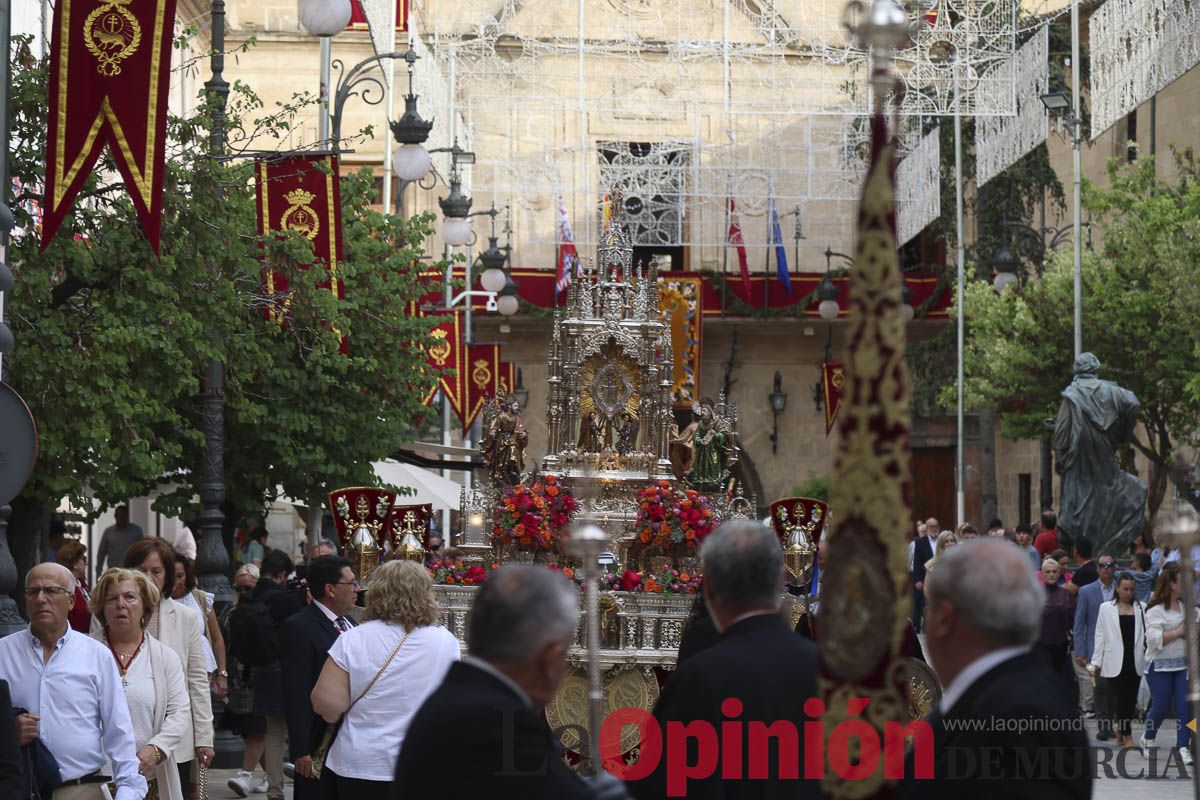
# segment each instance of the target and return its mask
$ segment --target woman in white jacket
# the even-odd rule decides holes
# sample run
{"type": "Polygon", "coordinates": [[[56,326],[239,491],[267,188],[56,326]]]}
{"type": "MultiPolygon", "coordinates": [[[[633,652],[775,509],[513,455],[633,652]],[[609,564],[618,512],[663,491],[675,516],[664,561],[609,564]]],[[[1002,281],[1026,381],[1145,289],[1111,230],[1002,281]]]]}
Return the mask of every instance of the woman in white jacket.
{"type": "Polygon", "coordinates": [[[1135,582],[1133,576],[1127,572],[1121,574],[1117,579],[1112,601],[1100,605],[1096,626],[1095,643],[1090,670],[1109,683],[1111,696],[1116,698],[1116,719],[1114,723],[1118,747],[1135,747],[1132,735],[1132,720],[1135,714],[1137,692],[1145,667],[1146,628],[1144,607],[1134,596],[1135,582]]]}
{"type": "Polygon", "coordinates": [[[91,596],[91,610],[103,627],[103,640],[108,646],[117,665],[130,713],[140,770],[151,786],[147,796],[161,800],[184,800],[184,795],[174,754],[192,724],[186,679],[178,656],[170,649],[147,634],[145,628],[159,599],[158,590],[144,574],[133,570],[114,568],[102,574],[91,596]]]}

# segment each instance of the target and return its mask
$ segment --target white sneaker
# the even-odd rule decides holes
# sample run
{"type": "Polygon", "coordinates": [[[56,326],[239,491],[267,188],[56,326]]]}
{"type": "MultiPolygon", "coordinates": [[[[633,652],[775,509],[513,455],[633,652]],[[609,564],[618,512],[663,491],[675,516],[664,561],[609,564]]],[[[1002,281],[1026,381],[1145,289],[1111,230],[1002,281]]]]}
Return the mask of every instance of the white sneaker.
{"type": "Polygon", "coordinates": [[[264,775],[260,782],[253,787],[253,794],[264,794],[268,791],[269,783],[268,778],[264,775]]]}
{"type": "Polygon", "coordinates": [[[1188,766],[1193,765],[1193,756],[1190,747],[1179,747],[1179,753],[1183,763],[1188,766]]]}
{"type": "Polygon", "coordinates": [[[1137,747],[1140,753],[1143,757],[1147,757],[1149,748],[1153,746],[1153,742],[1147,739],[1144,732],[1137,741],[1137,747]]]}
{"type": "Polygon", "coordinates": [[[251,785],[253,774],[247,771],[239,770],[236,776],[227,780],[227,785],[238,797],[243,798],[247,797],[251,792],[251,785]]]}

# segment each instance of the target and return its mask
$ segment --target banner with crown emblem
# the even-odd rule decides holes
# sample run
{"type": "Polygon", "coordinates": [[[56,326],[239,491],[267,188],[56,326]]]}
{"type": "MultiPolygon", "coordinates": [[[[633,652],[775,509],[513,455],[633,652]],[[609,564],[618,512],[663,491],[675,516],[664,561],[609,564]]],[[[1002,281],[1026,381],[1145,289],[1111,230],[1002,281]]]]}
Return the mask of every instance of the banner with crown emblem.
{"type": "Polygon", "coordinates": [[[510,365],[502,362],[500,356],[500,346],[496,344],[471,344],[466,347],[463,379],[464,395],[464,403],[460,416],[465,433],[470,428],[488,398],[505,395],[515,384],[515,369],[510,365]]]}
{"type": "Polygon", "coordinates": [[[52,26],[44,215],[40,247],[48,247],[91,173],[106,142],[135,207],[144,234],[156,255],[159,251],[163,195],[166,124],[176,0],[60,0],[55,5],[52,26]]]}
{"type": "MultiPolygon", "coordinates": [[[[311,241],[315,258],[323,261],[330,274],[329,280],[319,284],[340,300],[344,295],[344,286],[337,275],[342,256],[342,230],[340,188],[337,157],[331,155],[313,156],[305,155],[257,161],[255,170],[259,231],[264,236],[273,231],[295,231],[311,241]]],[[[289,287],[286,275],[268,266],[264,269],[263,284],[266,297],[265,316],[284,325],[290,301],[289,287]]],[[[343,337],[341,349],[346,350],[346,343],[343,337]]]]}
{"type": "MultiPolygon", "coordinates": [[[[439,375],[439,379],[422,400],[425,405],[430,405],[439,389],[444,393],[456,414],[461,418],[464,404],[463,371],[463,344],[461,314],[455,310],[431,315],[443,319],[429,332],[435,342],[426,347],[427,363],[428,367],[439,375]]],[[[417,309],[417,315],[424,315],[417,309]]]]}
{"type": "Polygon", "coordinates": [[[829,435],[836,421],[841,403],[845,381],[845,368],[841,363],[823,362],[821,379],[824,398],[826,434],[829,435]]]}

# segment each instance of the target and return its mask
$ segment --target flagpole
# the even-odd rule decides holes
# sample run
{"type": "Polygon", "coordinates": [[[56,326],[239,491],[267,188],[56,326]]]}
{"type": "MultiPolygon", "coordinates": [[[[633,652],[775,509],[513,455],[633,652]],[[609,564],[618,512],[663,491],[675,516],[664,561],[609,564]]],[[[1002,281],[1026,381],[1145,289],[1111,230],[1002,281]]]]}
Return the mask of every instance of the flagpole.
{"type": "Polygon", "coordinates": [[[730,198],[728,193],[729,187],[727,182],[727,196],[725,204],[724,227],[724,242],[722,250],[723,254],[722,262],[721,303],[721,309],[720,314],[722,318],[724,317],[727,303],[727,267],[729,243],[730,211],[730,198]]]}
{"type": "Polygon", "coordinates": [[[771,243],[773,238],[772,229],[772,212],[774,203],[773,198],[770,194],[773,190],[769,187],[769,203],[766,215],[766,235],[767,246],[765,249],[765,261],[763,301],[763,316],[766,317],[768,313],[769,299],[771,243]]]}

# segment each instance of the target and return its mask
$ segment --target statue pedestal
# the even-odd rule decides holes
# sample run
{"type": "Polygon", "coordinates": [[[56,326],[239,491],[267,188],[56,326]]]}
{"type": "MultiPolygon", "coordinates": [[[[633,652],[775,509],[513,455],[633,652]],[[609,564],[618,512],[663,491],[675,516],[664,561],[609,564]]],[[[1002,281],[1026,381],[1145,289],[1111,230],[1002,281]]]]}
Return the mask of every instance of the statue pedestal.
{"type": "Polygon", "coordinates": [[[23,630],[27,627],[27,623],[20,615],[16,602],[10,595],[17,587],[17,568],[8,545],[7,532],[8,519],[12,511],[9,505],[0,506],[0,637],[23,630]]]}

